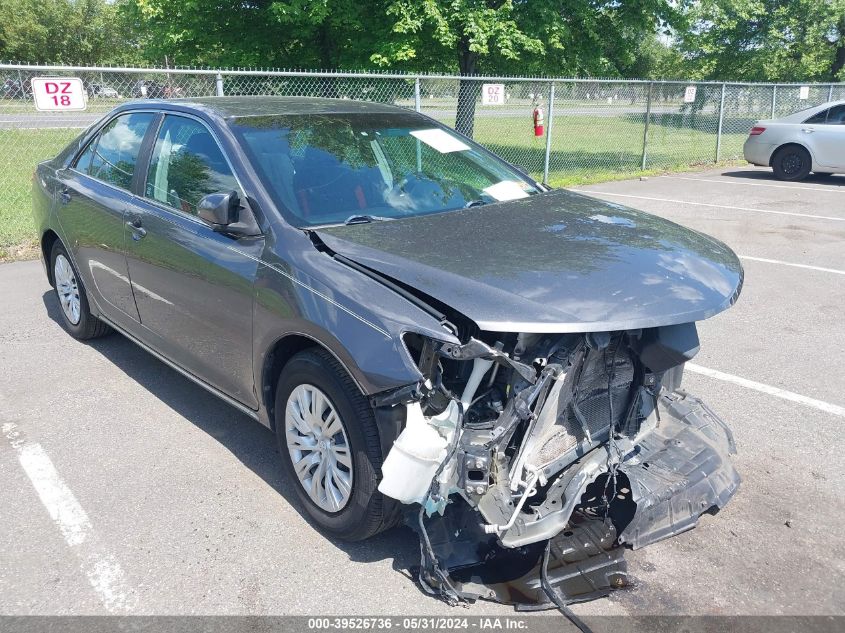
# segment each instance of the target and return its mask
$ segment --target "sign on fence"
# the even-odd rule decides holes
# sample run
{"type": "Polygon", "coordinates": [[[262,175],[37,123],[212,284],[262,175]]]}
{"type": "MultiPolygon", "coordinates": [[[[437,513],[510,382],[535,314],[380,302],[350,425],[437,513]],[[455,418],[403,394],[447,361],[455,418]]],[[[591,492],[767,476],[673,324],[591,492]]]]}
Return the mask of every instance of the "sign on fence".
{"type": "Polygon", "coordinates": [[[505,100],[505,84],[483,84],[482,89],[482,105],[503,105],[505,100]]]}
{"type": "Polygon", "coordinates": [[[37,77],[31,79],[32,92],[35,100],[36,109],[40,111],[60,111],[85,110],[87,105],[85,93],[82,80],[78,78],[47,78],[37,77]]]}
{"type": "Polygon", "coordinates": [[[803,100],[807,100],[809,97],[809,86],[801,86],[799,90],[799,99],[803,100]]]}
{"type": "Polygon", "coordinates": [[[694,103],[696,98],[697,88],[696,86],[689,86],[685,88],[684,97],[684,103],[694,103]]]}

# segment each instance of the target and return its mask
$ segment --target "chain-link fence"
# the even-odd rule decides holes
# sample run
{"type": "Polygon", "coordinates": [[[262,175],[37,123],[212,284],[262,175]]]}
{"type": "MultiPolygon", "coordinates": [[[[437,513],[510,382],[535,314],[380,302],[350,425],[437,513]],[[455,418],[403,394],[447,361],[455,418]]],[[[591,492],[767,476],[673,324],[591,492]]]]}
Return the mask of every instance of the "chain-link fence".
{"type": "Polygon", "coordinates": [[[131,99],[250,95],[310,96],[373,101],[414,109],[461,131],[534,176],[555,186],[657,169],[670,169],[742,158],[742,145],[754,121],[781,116],[831,100],[845,99],[845,84],[795,85],[604,80],[423,75],[192,69],[92,68],[55,66],[0,65],[0,220],[0,252],[28,238],[30,177],[37,162],[52,157],[83,129],[117,105],[131,99]],[[87,94],[87,110],[72,112],[36,111],[30,82],[33,77],[79,77],[87,94]],[[486,83],[502,85],[497,105],[486,105],[481,94],[486,83]],[[545,114],[543,134],[535,134],[533,114],[537,107],[545,114]]]}

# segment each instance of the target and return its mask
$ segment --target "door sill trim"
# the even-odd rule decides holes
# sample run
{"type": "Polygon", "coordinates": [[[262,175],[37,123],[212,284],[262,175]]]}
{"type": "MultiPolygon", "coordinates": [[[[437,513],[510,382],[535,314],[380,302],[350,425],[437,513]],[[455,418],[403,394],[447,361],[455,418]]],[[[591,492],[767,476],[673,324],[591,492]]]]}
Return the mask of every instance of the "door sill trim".
{"type": "Polygon", "coordinates": [[[134,336],[105,316],[101,313],[99,318],[105,322],[120,334],[169,367],[205,390],[252,419],[260,422],[260,418],[258,412],[239,402],[181,367],[158,352],[134,336]]]}

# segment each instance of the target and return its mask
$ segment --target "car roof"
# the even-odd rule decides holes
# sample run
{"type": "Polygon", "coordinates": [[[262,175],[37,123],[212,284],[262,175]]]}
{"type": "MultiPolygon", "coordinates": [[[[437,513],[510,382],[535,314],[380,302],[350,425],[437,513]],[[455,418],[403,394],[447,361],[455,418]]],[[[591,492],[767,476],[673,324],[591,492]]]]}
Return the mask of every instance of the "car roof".
{"type": "Polygon", "coordinates": [[[265,96],[225,96],[215,97],[181,98],[165,100],[148,100],[132,103],[131,107],[150,107],[175,106],[179,109],[192,109],[214,114],[225,119],[258,116],[323,113],[329,114],[364,113],[374,114],[379,113],[411,112],[407,109],[391,105],[345,99],[306,97],[265,96]]]}

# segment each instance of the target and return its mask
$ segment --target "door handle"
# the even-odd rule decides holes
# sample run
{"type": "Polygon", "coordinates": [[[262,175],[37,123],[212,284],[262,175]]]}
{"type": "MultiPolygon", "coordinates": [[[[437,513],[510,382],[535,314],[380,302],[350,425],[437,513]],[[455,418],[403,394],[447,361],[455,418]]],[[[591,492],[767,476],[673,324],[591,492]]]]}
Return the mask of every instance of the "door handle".
{"type": "Polygon", "coordinates": [[[801,131],[805,133],[810,134],[814,132],[814,129],[810,128],[802,128],[802,130],[801,131]]]}
{"type": "Polygon", "coordinates": [[[60,199],[63,204],[68,204],[71,200],[71,193],[69,188],[66,186],[60,190],[60,199]]]}
{"type": "Polygon", "coordinates": [[[146,236],[147,232],[142,226],[141,219],[136,217],[130,220],[127,220],[125,224],[132,232],[132,239],[136,241],[141,239],[146,236]]]}

